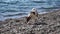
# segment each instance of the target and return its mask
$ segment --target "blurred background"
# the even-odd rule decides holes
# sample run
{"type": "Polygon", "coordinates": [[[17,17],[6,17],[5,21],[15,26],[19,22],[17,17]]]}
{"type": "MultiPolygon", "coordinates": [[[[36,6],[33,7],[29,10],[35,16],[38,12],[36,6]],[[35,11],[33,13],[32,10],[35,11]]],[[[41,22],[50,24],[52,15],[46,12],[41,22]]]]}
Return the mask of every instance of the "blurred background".
{"type": "Polygon", "coordinates": [[[60,0],[0,0],[0,20],[3,20],[9,18],[18,18],[28,15],[28,14],[31,10],[33,8],[37,8],[38,12],[42,14],[47,12],[60,9],[60,0]]]}

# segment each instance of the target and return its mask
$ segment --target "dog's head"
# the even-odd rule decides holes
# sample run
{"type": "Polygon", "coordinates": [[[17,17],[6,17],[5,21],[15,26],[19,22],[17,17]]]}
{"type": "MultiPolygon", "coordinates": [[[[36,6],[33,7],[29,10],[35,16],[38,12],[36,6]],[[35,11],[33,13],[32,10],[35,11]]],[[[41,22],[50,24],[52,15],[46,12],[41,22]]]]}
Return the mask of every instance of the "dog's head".
{"type": "Polygon", "coordinates": [[[34,8],[30,11],[35,12],[37,12],[37,10],[38,9],[34,8]]]}

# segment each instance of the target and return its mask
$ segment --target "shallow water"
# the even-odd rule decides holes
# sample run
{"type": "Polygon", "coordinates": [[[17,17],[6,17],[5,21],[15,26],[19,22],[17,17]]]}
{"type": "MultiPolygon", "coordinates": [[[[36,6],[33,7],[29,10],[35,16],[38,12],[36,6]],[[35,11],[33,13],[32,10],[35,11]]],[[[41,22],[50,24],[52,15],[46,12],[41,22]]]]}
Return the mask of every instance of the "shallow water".
{"type": "Polygon", "coordinates": [[[45,13],[48,12],[44,10],[47,10],[49,11],[55,9],[60,9],[60,3],[59,5],[60,1],[58,0],[46,0],[38,1],[26,0],[0,0],[0,20],[3,20],[7,18],[19,18],[25,16],[30,12],[32,8],[37,8],[38,12],[41,13],[45,13]]]}

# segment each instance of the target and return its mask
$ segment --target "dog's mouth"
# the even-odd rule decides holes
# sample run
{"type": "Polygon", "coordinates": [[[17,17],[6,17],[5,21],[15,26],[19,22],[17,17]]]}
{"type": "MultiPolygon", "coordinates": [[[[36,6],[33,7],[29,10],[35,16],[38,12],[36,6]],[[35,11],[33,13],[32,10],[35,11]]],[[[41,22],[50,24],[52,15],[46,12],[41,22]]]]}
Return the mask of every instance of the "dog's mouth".
{"type": "Polygon", "coordinates": [[[31,13],[35,15],[35,12],[31,12],[31,13]]]}

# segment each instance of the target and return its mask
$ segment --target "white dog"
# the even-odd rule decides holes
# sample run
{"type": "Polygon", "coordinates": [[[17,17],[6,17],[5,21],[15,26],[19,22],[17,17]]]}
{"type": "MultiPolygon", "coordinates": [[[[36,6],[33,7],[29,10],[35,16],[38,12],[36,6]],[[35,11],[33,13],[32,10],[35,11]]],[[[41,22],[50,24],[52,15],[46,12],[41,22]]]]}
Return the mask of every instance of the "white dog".
{"type": "Polygon", "coordinates": [[[37,9],[33,8],[30,13],[29,12],[27,19],[27,23],[30,19],[34,19],[35,20],[38,16],[38,14],[37,9]]]}

